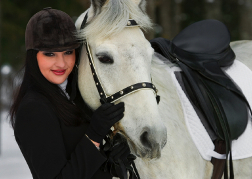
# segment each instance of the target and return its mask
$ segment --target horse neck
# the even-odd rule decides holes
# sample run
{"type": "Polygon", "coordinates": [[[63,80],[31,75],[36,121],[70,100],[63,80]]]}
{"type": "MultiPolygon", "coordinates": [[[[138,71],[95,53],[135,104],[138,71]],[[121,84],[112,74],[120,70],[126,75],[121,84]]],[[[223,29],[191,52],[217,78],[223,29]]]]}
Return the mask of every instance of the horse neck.
{"type": "Polygon", "coordinates": [[[152,64],[151,73],[154,85],[157,87],[158,91],[158,95],[162,96],[161,97],[161,100],[159,106],[160,113],[165,117],[163,117],[165,125],[170,127],[173,126],[181,126],[182,128],[186,128],[186,125],[184,119],[183,112],[180,100],[174,83],[171,76],[170,68],[172,64],[167,61],[165,62],[159,58],[160,57],[155,56],[152,62],[152,64]]]}

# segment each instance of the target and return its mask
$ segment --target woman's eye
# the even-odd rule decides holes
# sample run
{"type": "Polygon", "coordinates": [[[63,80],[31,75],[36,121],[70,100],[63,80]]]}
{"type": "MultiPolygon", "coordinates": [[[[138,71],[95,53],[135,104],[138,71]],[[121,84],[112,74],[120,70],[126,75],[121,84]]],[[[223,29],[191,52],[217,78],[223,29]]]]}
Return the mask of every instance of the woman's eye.
{"type": "Polygon", "coordinates": [[[66,53],[64,54],[69,55],[73,54],[73,50],[69,51],[64,52],[66,53]]]}
{"type": "Polygon", "coordinates": [[[54,56],[54,53],[49,52],[45,52],[44,55],[49,57],[54,56]]]}
{"type": "Polygon", "coordinates": [[[109,58],[111,57],[105,56],[97,56],[97,58],[98,58],[100,62],[104,63],[108,63],[112,64],[114,62],[113,59],[109,58]]]}

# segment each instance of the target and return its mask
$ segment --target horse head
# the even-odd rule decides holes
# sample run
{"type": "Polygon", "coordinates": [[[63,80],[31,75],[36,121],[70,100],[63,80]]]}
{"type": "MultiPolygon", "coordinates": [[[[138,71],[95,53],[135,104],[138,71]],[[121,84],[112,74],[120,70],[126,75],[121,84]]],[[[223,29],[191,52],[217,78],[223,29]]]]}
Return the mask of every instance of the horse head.
{"type": "MultiPolygon", "coordinates": [[[[146,39],[141,29],[146,29],[151,27],[151,21],[145,13],[145,0],[92,0],[90,8],[80,16],[76,22],[77,29],[79,29],[86,13],[88,13],[87,23],[84,29],[79,32],[79,38],[84,39],[89,43],[90,51],[98,78],[106,94],[109,96],[127,87],[137,83],[152,83],[151,74],[151,63],[154,53],[150,44],[146,39]],[[134,19],[138,24],[138,26],[127,26],[129,19],[134,19]]],[[[139,157],[151,159],[159,158],[161,154],[161,149],[165,146],[167,138],[167,132],[160,116],[155,94],[152,89],[136,91],[115,101],[115,103],[123,101],[125,104],[125,109],[124,118],[114,125],[115,132],[119,132],[126,138],[133,153],[139,157]]],[[[94,110],[100,106],[100,95],[96,88],[96,84],[93,78],[93,72],[91,71],[90,64],[85,46],[83,46],[80,61],[79,68],[78,83],[81,94],[86,103],[94,110]]]]}

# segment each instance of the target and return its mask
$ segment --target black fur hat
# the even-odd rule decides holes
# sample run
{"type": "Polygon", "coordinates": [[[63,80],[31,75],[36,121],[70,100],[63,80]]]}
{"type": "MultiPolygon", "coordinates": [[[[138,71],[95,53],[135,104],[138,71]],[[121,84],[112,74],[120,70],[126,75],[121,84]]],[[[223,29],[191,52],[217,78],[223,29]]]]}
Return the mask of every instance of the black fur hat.
{"type": "Polygon", "coordinates": [[[76,29],[73,21],[69,15],[62,11],[50,8],[44,8],[44,9],[35,14],[29,21],[26,28],[25,37],[26,50],[33,49],[41,51],[57,52],[62,51],[74,49],[78,48],[80,45],[75,37],[76,29]]]}

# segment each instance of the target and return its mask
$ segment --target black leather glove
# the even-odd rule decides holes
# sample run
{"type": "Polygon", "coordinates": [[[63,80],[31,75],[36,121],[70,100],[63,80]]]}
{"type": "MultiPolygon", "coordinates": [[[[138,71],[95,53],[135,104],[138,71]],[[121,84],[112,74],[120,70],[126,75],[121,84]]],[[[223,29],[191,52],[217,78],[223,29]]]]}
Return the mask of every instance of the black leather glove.
{"type": "Polygon", "coordinates": [[[118,177],[121,179],[126,179],[128,178],[127,174],[129,171],[130,177],[129,175],[129,179],[140,179],[138,172],[134,163],[134,160],[137,158],[132,154],[130,154],[130,149],[126,140],[121,134],[117,133],[112,139],[107,137],[105,138],[106,142],[105,144],[101,149],[107,157],[107,161],[105,162],[101,168],[103,171],[108,172],[114,177],[118,177]]]}
{"type": "Polygon", "coordinates": [[[88,137],[92,140],[96,142],[101,143],[106,134],[107,134],[112,126],[117,122],[123,118],[124,114],[124,110],[125,110],[123,101],[120,103],[115,105],[112,103],[106,103],[102,105],[95,111],[94,111],[93,115],[91,119],[90,125],[87,130],[86,133],[88,137]]]}
{"type": "Polygon", "coordinates": [[[128,145],[125,141],[125,143],[118,144],[114,146],[113,147],[111,150],[111,152],[109,154],[109,158],[114,161],[119,161],[119,160],[123,161],[127,160],[128,155],[130,154],[130,150],[128,145]]]}

